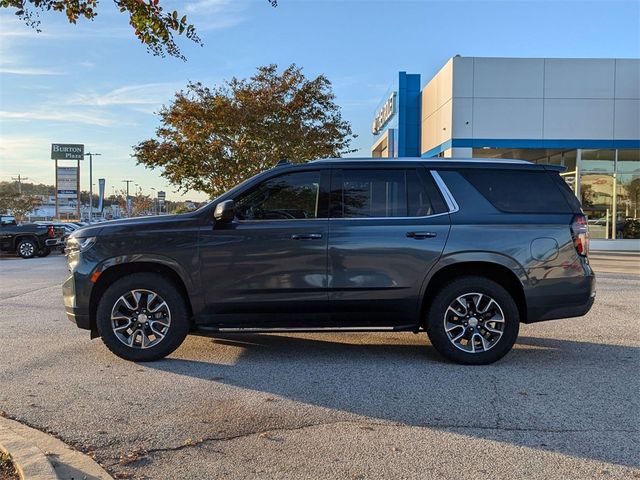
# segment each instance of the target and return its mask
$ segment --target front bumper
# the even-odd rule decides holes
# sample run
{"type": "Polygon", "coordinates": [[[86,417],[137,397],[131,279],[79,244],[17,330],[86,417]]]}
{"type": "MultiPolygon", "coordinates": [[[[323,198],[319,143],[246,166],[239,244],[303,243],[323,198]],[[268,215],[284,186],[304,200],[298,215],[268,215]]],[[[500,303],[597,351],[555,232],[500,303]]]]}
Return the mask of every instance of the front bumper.
{"type": "Polygon", "coordinates": [[[73,274],[63,283],[62,289],[63,291],[63,299],[67,316],[69,320],[75,323],[79,328],[84,329],[91,330],[91,323],[88,308],[79,306],[77,302],[76,287],[76,280],[73,274]]]}

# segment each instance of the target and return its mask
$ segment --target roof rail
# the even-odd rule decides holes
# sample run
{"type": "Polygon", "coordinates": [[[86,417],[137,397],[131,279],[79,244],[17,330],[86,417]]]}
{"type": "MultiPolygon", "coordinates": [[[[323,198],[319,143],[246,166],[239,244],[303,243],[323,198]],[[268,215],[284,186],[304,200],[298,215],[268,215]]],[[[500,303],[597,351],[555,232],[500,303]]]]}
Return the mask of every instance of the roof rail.
{"type": "Polygon", "coordinates": [[[287,158],[283,158],[279,160],[273,168],[278,167],[290,164],[290,163],[287,158]]]}

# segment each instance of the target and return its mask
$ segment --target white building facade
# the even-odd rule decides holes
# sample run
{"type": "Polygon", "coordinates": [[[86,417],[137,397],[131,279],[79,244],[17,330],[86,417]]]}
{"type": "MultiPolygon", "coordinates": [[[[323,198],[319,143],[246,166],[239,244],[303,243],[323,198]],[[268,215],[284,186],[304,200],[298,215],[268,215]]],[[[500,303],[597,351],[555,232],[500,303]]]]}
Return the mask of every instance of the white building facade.
{"type": "Polygon", "coordinates": [[[640,59],[489,58],[456,56],[450,59],[422,88],[420,98],[420,156],[425,157],[480,157],[511,158],[562,165],[568,169],[563,175],[581,201],[590,221],[592,236],[596,238],[637,238],[640,234],[640,59]]]}

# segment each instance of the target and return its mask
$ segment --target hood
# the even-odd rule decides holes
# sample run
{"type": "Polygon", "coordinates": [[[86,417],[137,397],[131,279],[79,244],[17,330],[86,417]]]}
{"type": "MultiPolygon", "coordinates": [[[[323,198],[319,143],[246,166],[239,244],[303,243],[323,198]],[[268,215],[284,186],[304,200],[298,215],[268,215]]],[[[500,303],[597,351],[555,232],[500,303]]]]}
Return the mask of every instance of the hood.
{"type": "Polygon", "coordinates": [[[171,215],[162,215],[139,217],[107,221],[82,227],[71,234],[72,237],[86,237],[115,234],[135,230],[150,228],[154,229],[163,228],[171,223],[190,221],[195,218],[192,212],[187,214],[171,215]]]}

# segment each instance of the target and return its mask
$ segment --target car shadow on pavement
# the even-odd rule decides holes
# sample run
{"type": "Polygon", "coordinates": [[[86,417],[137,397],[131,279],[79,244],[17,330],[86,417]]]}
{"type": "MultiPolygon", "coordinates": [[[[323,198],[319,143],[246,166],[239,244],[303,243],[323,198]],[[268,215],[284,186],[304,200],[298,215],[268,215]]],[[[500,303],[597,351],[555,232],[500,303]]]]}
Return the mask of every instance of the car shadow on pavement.
{"type": "Polygon", "coordinates": [[[446,430],[471,437],[482,438],[574,456],[639,468],[638,443],[638,386],[637,367],[640,349],[633,347],[531,337],[521,337],[513,351],[496,364],[476,367],[458,365],[443,361],[431,346],[424,345],[422,337],[394,335],[389,337],[369,335],[362,344],[357,336],[342,337],[315,335],[243,335],[217,336],[201,343],[212,350],[195,349],[199,360],[180,358],[180,350],[172,358],[145,364],[154,369],[276,395],[286,399],[399,424],[446,430]],[[217,356],[216,345],[237,350],[234,363],[230,365],[217,356]]]}

